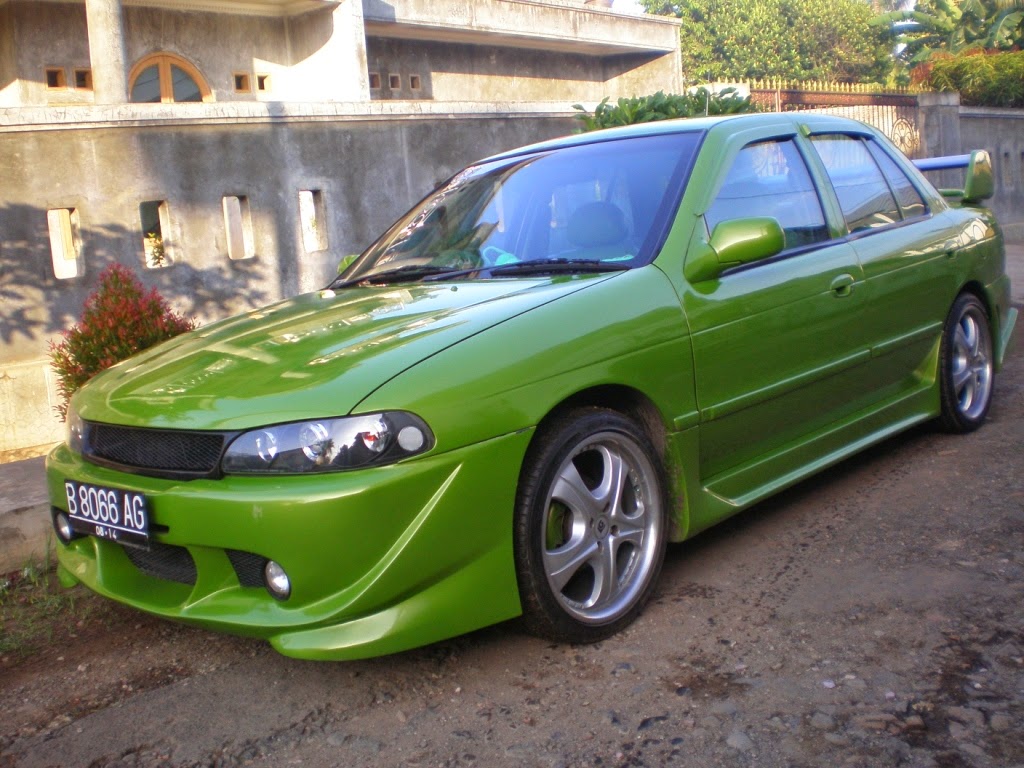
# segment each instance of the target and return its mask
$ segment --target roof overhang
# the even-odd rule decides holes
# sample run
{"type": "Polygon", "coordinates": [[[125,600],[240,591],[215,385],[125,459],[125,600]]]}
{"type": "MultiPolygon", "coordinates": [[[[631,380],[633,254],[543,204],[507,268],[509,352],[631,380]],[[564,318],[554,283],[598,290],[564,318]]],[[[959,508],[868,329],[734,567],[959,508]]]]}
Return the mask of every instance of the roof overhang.
{"type": "Polygon", "coordinates": [[[584,6],[581,0],[574,2],[551,0],[498,0],[488,3],[468,3],[458,0],[363,0],[365,29],[367,37],[377,37],[552,51],[599,56],[623,54],[668,54],[678,49],[680,21],[673,18],[618,13],[607,9],[584,6]]]}
{"type": "MultiPolygon", "coordinates": [[[[128,7],[146,7],[195,12],[202,12],[271,17],[287,17],[297,15],[321,8],[333,8],[341,4],[342,0],[121,0],[122,5],[128,7]]],[[[84,4],[84,0],[35,0],[46,2],[68,2],[84,4]]],[[[0,0],[1,7],[10,0],[0,0]]]]}

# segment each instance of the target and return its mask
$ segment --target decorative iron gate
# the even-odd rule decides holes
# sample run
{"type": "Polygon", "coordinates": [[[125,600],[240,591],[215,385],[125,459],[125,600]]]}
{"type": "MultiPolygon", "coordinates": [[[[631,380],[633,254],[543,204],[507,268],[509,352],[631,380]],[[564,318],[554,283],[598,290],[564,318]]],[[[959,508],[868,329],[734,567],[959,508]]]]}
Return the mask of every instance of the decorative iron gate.
{"type": "Polygon", "coordinates": [[[763,109],[776,112],[805,111],[844,116],[859,120],[877,128],[893,141],[909,157],[917,157],[921,144],[918,123],[918,102],[916,93],[907,90],[880,92],[873,90],[871,86],[830,83],[797,83],[766,81],[757,81],[750,84],[751,100],[763,109]]]}

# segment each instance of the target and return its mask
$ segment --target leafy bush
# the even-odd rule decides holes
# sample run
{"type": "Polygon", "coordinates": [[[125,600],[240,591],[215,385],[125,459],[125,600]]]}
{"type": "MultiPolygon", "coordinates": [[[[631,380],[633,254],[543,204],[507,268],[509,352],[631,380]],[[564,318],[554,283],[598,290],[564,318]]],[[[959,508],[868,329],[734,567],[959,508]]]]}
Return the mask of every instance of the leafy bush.
{"type": "Polygon", "coordinates": [[[700,115],[723,115],[757,111],[749,96],[743,98],[731,87],[714,94],[702,86],[689,94],[666,94],[660,91],[652,95],[632,98],[621,98],[613,105],[608,96],[597,106],[592,115],[580,103],[572,106],[580,113],[574,116],[584,124],[581,132],[613,127],[669,119],[694,117],[700,115]]]}
{"type": "Polygon", "coordinates": [[[58,344],[50,343],[51,364],[59,378],[58,391],[63,401],[55,407],[62,419],[66,418],[68,403],[73,393],[97,373],[140,351],[195,327],[194,321],[175,314],[155,289],[146,290],[131,270],[119,264],[112,264],[101,273],[98,288],[86,301],[81,321],[63,334],[63,340],[58,344]]]}
{"type": "Polygon", "coordinates": [[[935,55],[928,62],[925,82],[934,89],[945,91],[959,91],[962,104],[970,106],[1024,108],[1024,52],[1000,53],[987,53],[983,51],[975,51],[957,56],[935,55]]]}

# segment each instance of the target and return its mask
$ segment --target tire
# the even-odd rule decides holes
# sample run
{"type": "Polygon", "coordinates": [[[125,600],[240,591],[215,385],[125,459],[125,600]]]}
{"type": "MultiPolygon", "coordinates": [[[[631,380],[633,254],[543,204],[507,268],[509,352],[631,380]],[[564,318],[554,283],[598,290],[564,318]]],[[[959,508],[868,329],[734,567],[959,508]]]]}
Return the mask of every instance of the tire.
{"type": "Polygon", "coordinates": [[[650,597],[664,560],[668,525],[664,473],[660,459],[646,434],[631,421],[610,409],[586,408],[567,412],[545,425],[528,451],[520,477],[514,524],[514,549],[524,625],[531,633],[560,642],[590,643],[612,636],[634,620],[650,597]]]}
{"type": "Polygon", "coordinates": [[[965,433],[975,430],[984,422],[991,404],[994,380],[992,331],[987,310],[977,297],[969,293],[958,295],[946,319],[940,347],[940,412],[939,423],[944,430],[954,433],[965,433]]]}

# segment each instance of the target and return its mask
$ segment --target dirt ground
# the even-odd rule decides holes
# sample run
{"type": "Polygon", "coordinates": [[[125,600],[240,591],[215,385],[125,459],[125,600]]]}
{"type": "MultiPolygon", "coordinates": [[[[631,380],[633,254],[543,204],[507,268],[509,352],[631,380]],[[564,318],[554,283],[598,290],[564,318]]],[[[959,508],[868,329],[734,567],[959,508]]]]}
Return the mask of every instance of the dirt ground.
{"type": "Polygon", "coordinates": [[[955,438],[923,428],[886,443],[670,551],[658,595],[634,627],[593,647],[554,645],[523,635],[510,623],[393,657],[354,663],[309,663],[282,658],[264,644],[166,623],[97,598],[82,601],[89,614],[56,629],[52,643],[34,657],[0,659],[0,768],[47,766],[662,766],[807,766],[1024,767],[1024,334],[1019,327],[1010,361],[1000,378],[989,423],[972,435],[955,438]]]}

